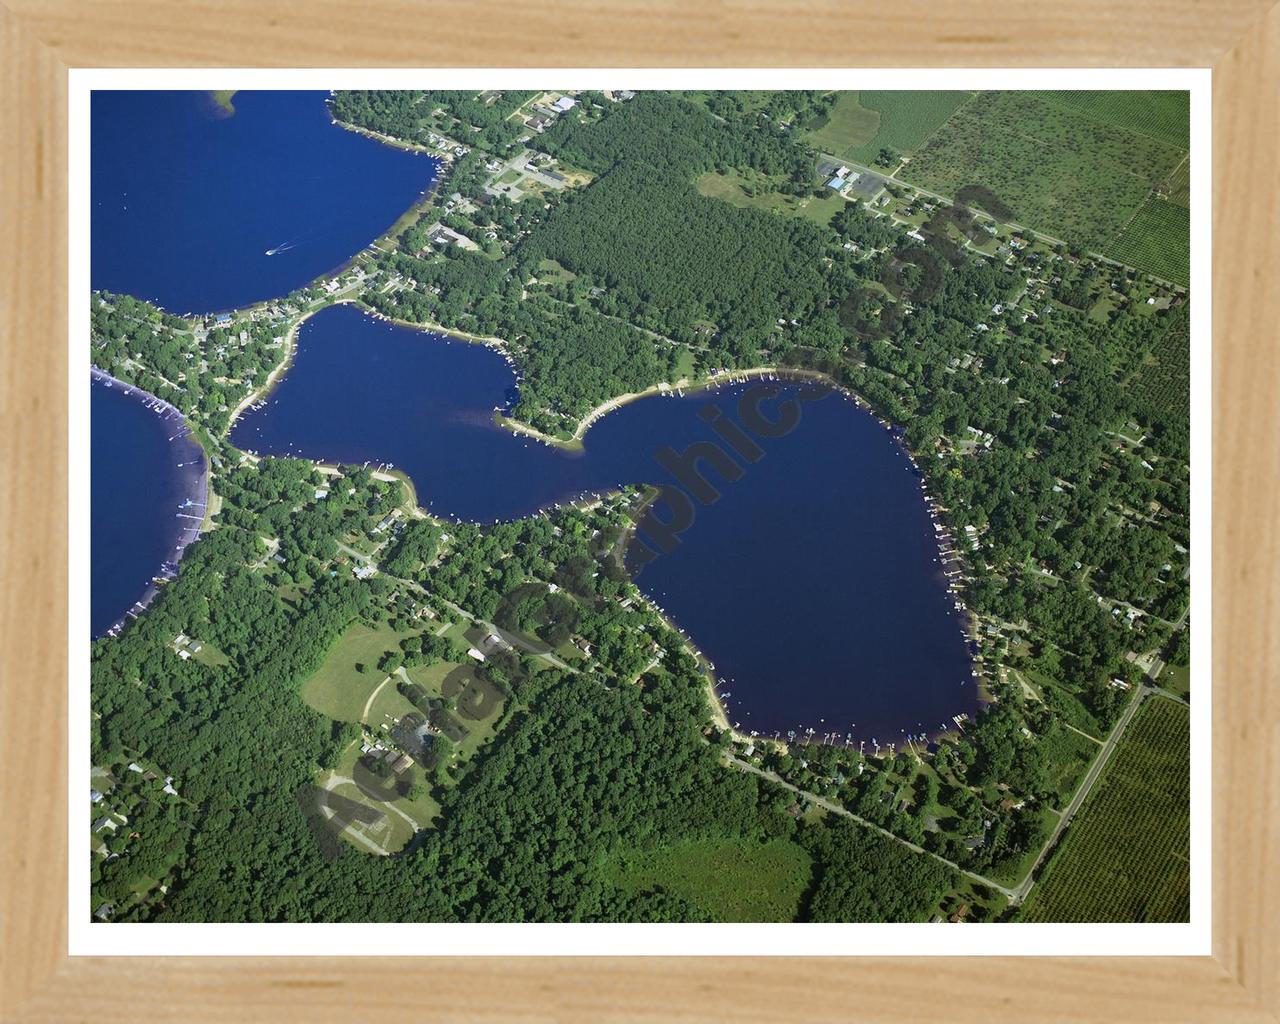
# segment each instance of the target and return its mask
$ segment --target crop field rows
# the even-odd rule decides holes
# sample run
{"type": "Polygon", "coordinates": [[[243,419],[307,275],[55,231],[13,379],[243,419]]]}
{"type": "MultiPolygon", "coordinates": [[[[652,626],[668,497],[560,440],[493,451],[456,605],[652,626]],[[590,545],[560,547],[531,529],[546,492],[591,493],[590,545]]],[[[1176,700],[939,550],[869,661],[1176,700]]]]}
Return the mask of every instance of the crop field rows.
{"type": "Polygon", "coordinates": [[[1188,920],[1190,899],[1189,742],[1189,710],[1183,705],[1159,696],[1148,698],[1097,785],[1050,860],[1041,879],[1023,906],[1021,921],[1090,922],[1126,921],[1175,922],[1188,920]]]}
{"type": "Polygon", "coordinates": [[[1110,125],[1142,134],[1171,144],[1185,150],[1189,145],[1189,93],[1182,91],[1149,91],[1060,90],[1037,94],[1049,103],[1062,109],[1087,116],[1110,125]]]}
{"type": "Polygon", "coordinates": [[[1106,248],[1105,253],[1108,257],[1176,284],[1189,285],[1190,257],[1189,247],[1190,215],[1188,207],[1152,196],[1148,198],[1129,223],[1106,248]]]}
{"type": "MultiPolygon", "coordinates": [[[[989,189],[1012,211],[1014,222],[1092,250],[1106,246],[1134,217],[1156,187],[1183,163],[1185,146],[1169,140],[1173,129],[1161,129],[1164,139],[1123,126],[1118,106],[1125,97],[1108,99],[1104,110],[1101,100],[1068,103],[1054,94],[987,92],[964,104],[935,132],[899,175],[906,181],[952,197],[965,186],[980,185],[989,189]]],[[[1149,102],[1125,93],[1136,104],[1129,120],[1138,121],[1149,102]]],[[[1141,237],[1135,233],[1125,248],[1136,251],[1142,247],[1141,237]]]]}
{"type": "Polygon", "coordinates": [[[952,115],[954,111],[973,96],[971,92],[934,90],[906,91],[843,92],[823,124],[813,126],[806,136],[806,141],[820,151],[865,164],[873,163],[881,148],[888,148],[899,154],[910,154],[923,145],[929,136],[952,115]]]}

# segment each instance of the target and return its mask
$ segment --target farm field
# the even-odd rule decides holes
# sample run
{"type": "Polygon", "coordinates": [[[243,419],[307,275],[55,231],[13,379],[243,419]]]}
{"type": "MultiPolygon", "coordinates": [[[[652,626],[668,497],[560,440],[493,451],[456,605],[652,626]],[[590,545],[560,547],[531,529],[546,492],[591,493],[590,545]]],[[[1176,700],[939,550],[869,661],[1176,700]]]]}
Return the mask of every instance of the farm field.
{"type": "Polygon", "coordinates": [[[1190,262],[1189,243],[1190,220],[1188,208],[1151,196],[1144,204],[1118,237],[1106,247],[1105,254],[1111,258],[1177,284],[1189,285],[1190,262]]]}
{"type": "Polygon", "coordinates": [[[1011,221],[1088,249],[1104,248],[1143,205],[1153,188],[1166,179],[1184,159],[1185,148],[1064,107],[1036,93],[986,92],[957,110],[903,169],[899,178],[949,197],[968,185],[986,188],[1011,211],[1011,221]]]}
{"type": "Polygon", "coordinates": [[[1151,921],[1170,922],[1187,921],[1189,913],[1189,709],[1165,697],[1153,696],[1142,707],[1094,790],[1067,831],[1021,911],[1019,920],[1064,922],[1151,921]]]}
{"type": "Polygon", "coordinates": [[[887,147],[900,154],[909,154],[922,145],[928,136],[951,115],[954,110],[973,95],[970,91],[910,90],[841,92],[825,123],[806,132],[804,139],[818,151],[870,165],[882,148],[887,147]]]}
{"type": "Polygon", "coordinates": [[[880,114],[866,108],[859,102],[860,92],[842,92],[838,97],[824,123],[810,128],[803,136],[805,141],[819,151],[840,157],[849,157],[852,150],[870,142],[880,127],[880,114]]]}
{"type": "Polygon", "coordinates": [[[1042,97],[1048,102],[1065,110],[1079,113],[1123,129],[1130,129],[1185,149],[1189,146],[1189,93],[1181,91],[1060,90],[1029,94],[1042,97]]]}
{"type": "Polygon", "coordinates": [[[881,148],[886,147],[902,155],[910,155],[923,145],[928,137],[974,94],[970,92],[934,90],[896,91],[862,91],[858,96],[859,105],[878,114],[877,130],[872,138],[844,155],[858,162],[871,164],[881,148]]]}
{"type": "Polygon", "coordinates": [[[810,881],[811,865],[808,853],[797,844],[781,839],[760,843],[736,839],[702,839],[640,852],[627,853],[605,864],[604,876],[626,892],[641,892],[660,887],[694,905],[711,920],[723,922],[791,921],[798,915],[801,898],[810,881]]]}

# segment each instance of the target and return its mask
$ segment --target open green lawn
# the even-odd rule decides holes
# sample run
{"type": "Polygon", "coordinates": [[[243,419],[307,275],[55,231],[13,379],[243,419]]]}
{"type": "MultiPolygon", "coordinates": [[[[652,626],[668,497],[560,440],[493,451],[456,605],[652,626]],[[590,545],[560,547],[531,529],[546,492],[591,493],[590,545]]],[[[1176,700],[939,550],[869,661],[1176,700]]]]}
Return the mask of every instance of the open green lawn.
{"type": "Polygon", "coordinates": [[[1189,285],[1190,267],[1189,237],[1190,215],[1188,207],[1153,197],[1147,199],[1130,222],[1106,248],[1106,256],[1176,284],[1189,285]]]}
{"type": "Polygon", "coordinates": [[[1148,195],[1178,167],[1187,152],[1184,144],[1169,141],[1169,131],[1155,137],[1134,128],[1144,104],[1143,94],[1127,94],[1134,113],[1122,126],[1118,107],[1126,101],[1123,95],[1111,97],[1110,115],[1105,119],[1039,92],[984,92],[959,108],[928,140],[899,174],[904,180],[950,197],[968,186],[978,186],[1006,209],[1001,218],[1093,250],[1106,246],[1147,200],[1148,195]]]}
{"type": "MultiPolygon", "coordinates": [[[[330,787],[335,794],[375,809],[385,815],[385,821],[373,826],[353,825],[353,829],[365,835],[376,844],[389,852],[395,852],[404,846],[418,829],[434,827],[440,806],[432,794],[432,787],[421,769],[415,764],[399,776],[399,780],[406,788],[416,782],[423,783],[421,794],[415,800],[403,795],[389,801],[379,800],[365,792],[353,781],[338,782],[330,787]]],[[[354,780],[360,752],[358,743],[352,743],[343,753],[333,773],[322,773],[317,782],[324,787],[334,776],[347,780],[354,780]]],[[[367,846],[344,834],[345,838],[357,849],[367,853],[373,852],[367,846]]]]}
{"type": "MultiPolygon", "coordinates": [[[[471,718],[455,707],[454,715],[468,731],[467,736],[453,748],[458,761],[465,762],[493,736],[496,724],[501,720],[506,702],[500,699],[493,708],[492,712],[479,720],[471,718]]],[[[431,697],[442,697],[441,685],[449,675],[458,669],[458,663],[443,662],[434,665],[415,667],[407,670],[411,681],[420,684],[431,697]]]]}
{"type": "Polygon", "coordinates": [[[1159,677],[1157,681],[1160,687],[1186,699],[1190,692],[1190,665],[1180,665],[1168,664],[1159,677]]]}
{"type": "Polygon", "coordinates": [[[1184,705],[1160,696],[1151,696],[1140,709],[1091,794],[1059,844],[1022,909],[1019,919],[1038,922],[1187,921],[1189,913],[1189,766],[1189,711],[1184,705]]]}
{"type": "Polygon", "coordinates": [[[386,650],[397,649],[403,636],[385,625],[374,628],[358,623],[348,629],[333,647],[316,672],[303,684],[301,695],[308,705],[327,717],[337,721],[359,722],[366,700],[386,674],[376,669],[377,661],[386,650]]]}
{"type": "Polygon", "coordinates": [[[744,172],[733,170],[723,174],[711,172],[697,178],[696,186],[700,194],[723,200],[737,207],[749,207],[788,216],[795,216],[810,220],[824,227],[829,224],[833,215],[845,206],[846,200],[832,190],[817,198],[809,196],[800,199],[776,190],[779,180],[752,171],[744,172]]]}
{"type": "Polygon", "coordinates": [[[715,922],[789,922],[797,916],[801,899],[811,879],[811,859],[804,849],[789,840],[777,839],[763,843],[733,839],[701,839],[643,851],[628,852],[609,861],[603,868],[605,878],[627,892],[651,891],[659,887],[690,902],[715,922]]]}

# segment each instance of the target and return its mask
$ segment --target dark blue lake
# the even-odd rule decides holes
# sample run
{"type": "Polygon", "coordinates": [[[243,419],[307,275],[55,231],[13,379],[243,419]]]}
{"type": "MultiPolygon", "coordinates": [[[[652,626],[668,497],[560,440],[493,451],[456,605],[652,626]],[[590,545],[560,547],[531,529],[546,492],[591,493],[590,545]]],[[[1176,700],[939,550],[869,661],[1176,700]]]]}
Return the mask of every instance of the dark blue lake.
{"type": "Polygon", "coordinates": [[[235,113],[227,116],[204,91],[94,91],[91,103],[91,287],[151,300],[174,312],[212,312],[283,295],[338,267],[388,228],[433,181],[439,164],[430,158],[399,150],[332,124],[321,92],[237,92],[233,99],[235,113]]]}
{"type": "Polygon", "coordinates": [[[741,478],[727,482],[700,462],[696,467],[721,495],[707,504],[695,499],[692,524],[637,572],[636,581],[691,637],[716,666],[733,720],[764,734],[811,729],[885,743],[949,725],[951,715],[976,709],[977,695],[960,618],[946,589],[933,525],[914,466],[884,426],[840,393],[814,400],[810,386],[792,382],[762,393],[760,384],[740,384],[681,398],[654,397],[631,403],[601,419],[588,431],[583,452],[573,455],[497,428],[491,417],[515,383],[504,359],[484,347],[392,325],[342,305],[316,314],[301,329],[294,364],[261,408],[248,411],[235,425],[230,439],[241,448],[331,462],[392,464],[411,475],[422,505],[435,514],[482,522],[521,517],[556,502],[630,483],[678,484],[656,456],[664,448],[683,454],[695,443],[718,440],[710,420],[744,422],[744,396],[768,422],[799,412],[795,428],[778,437],[753,436],[762,453],[754,463],[740,457],[741,478]]]}
{"type": "Polygon", "coordinates": [[[200,447],[188,436],[181,414],[152,397],[95,372],[91,384],[91,627],[94,638],[102,635],[147,603],[155,590],[154,579],[172,574],[185,544],[195,537],[203,514],[205,463],[200,447]]]}

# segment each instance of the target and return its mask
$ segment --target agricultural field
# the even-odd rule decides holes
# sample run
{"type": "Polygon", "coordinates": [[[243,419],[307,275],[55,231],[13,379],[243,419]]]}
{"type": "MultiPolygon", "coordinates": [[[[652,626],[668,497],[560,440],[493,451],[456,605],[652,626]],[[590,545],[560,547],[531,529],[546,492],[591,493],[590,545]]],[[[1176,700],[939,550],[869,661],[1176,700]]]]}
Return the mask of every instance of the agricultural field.
{"type": "Polygon", "coordinates": [[[898,176],[904,180],[949,197],[968,186],[978,186],[991,192],[1010,212],[1012,221],[1087,249],[1102,249],[1123,229],[1159,183],[1165,181],[1184,159],[1185,147],[1068,108],[1037,93],[985,92],[962,106],[934,133],[898,176]]]}
{"type": "Polygon", "coordinates": [[[1156,196],[1178,206],[1189,207],[1190,203],[1190,159],[1185,160],[1170,174],[1168,178],[1157,187],[1156,196]]]}
{"type": "Polygon", "coordinates": [[[1173,700],[1155,695],[1139,710],[1113,759],[1052,856],[1022,910],[1018,920],[1035,922],[1188,921],[1190,896],[1189,745],[1189,709],[1173,700]]]}
{"type": "Polygon", "coordinates": [[[824,123],[812,126],[803,139],[818,151],[864,164],[872,164],[881,148],[889,148],[900,154],[912,153],[963,103],[973,96],[970,92],[931,90],[911,90],[842,92],[824,123]]]}
{"type": "Polygon", "coordinates": [[[1140,408],[1145,408],[1149,417],[1170,420],[1189,417],[1190,399],[1190,345],[1187,314],[1183,313],[1172,325],[1159,341],[1143,366],[1128,385],[1140,408]]]}
{"type": "Polygon", "coordinates": [[[1176,284],[1189,285],[1190,263],[1189,241],[1190,221],[1189,208],[1151,196],[1115,240],[1106,247],[1105,253],[1108,257],[1176,284]]]}
{"type": "Polygon", "coordinates": [[[877,131],[867,143],[855,147],[844,155],[858,162],[871,164],[881,148],[889,148],[902,155],[911,155],[963,104],[974,96],[972,92],[935,90],[895,91],[864,91],[859,94],[859,105],[878,114],[877,131]]]}
{"type": "Polygon", "coordinates": [[[604,876],[626,892],[640,892],[661,888],[691,903],[713,921],[726,922],[793,921],[798,915],[801,898],[810,881],[811,861],[804,848],[783,838],[761,843],[738,839],[702,839],[640,852],[628,852],[606,863],[604,876]]]}
{"type": "Polygon", "coordinates": [[[814,123],[802,138],[816,150],[839,157],[851,157],[852,150],[867,144],[875,137],[880,125],[880,114],[859,104],[859,92],[841,92],[829,113],[821,123],[814,123]]]}
{"type": "Polygon", "coordinates": [[[1128,129],[1169,143],[1185,150],[1189,145],[1189,93],[1185,91],[1151,91],[1061,90],[1033,94],[1062,109],[1081,114],[1122,129],[1128,129]]]}

